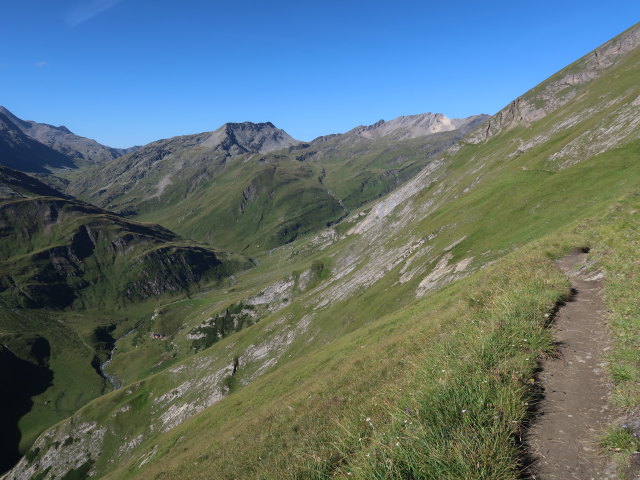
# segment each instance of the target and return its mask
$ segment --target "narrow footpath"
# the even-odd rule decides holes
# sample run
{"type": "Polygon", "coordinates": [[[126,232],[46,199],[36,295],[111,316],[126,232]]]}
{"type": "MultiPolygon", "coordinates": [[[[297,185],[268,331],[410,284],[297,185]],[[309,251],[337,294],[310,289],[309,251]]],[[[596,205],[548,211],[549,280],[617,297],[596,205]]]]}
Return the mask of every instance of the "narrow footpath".
{"type": "Polygon", "coordinates": [[[574,295],[557,313],[553,327],[560,357],[543,360],[541,364],[542,370],[539,376],[544,396],[529,432],[528,443],[535,460],[532,469],[531,478],[538,480],[601,480],[618,478],[614,469],[598,453],[595,436],[615,418],[608,404],[610,388],[606,374],[606,363],[604,358],[609,347],[605,307],[602,295],[602,284],[596,275],[589,275],[575,269],[586,259],[586,253],[576,252],[557,261],[557,266],[571,278],[574,295]]]}

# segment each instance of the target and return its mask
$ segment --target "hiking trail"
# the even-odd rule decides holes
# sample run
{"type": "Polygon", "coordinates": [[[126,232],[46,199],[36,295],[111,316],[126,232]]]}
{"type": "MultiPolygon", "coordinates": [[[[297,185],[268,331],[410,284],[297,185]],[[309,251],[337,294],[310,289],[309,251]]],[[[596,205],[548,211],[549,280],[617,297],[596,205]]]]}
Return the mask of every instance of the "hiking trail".
{"type": "Polygon", "coordinates": [[[618,478],[615,467],[605,460],[598,451],[597,434],[617,417],[609,405],[610,386],[607,375],[605,355],[610,348],[607,326],[606,308],[603,300],[601,275],[587,272],[576,268],[586,260],[586,252],[576,251],[556,262],[557,266],[571,278],[573,295],[557,312],[553,325],[559,357],[541,360],[539,379],[544,396],[535,415],[528,436],[528,444],[535,459],[530,477],[536,480],[601,480],[618,478]]]}

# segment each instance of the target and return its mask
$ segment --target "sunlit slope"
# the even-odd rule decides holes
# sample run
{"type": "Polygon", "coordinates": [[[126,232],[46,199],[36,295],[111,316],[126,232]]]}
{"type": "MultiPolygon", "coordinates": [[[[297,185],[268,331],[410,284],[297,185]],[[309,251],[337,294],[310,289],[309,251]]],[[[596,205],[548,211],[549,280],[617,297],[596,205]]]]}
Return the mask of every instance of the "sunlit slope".
{"type": "MultiPolygon", "coordinates": [[[[436,478],[516,479],[522,465],[517,440],[531,400],[530,381],[538,356],[553,349],[546,316],[568,292],[568,283],[550,261],[573,247],[589,245],[598,256],[619,249],[628,233],[619,222],[636,231],[633,214],[640,190],[639,133],[640,57],[637,26],[524,95],[528,102],[562,97],[556,90],[570,73],[580,79],[570,83],[571,99],[549,102],[541,115],[500,123],[511,106],[490,119],[497,127],[489,133],[483,125],[397,190],[316,236],[279,248],[260,259],[260,268],[241,276],[227,298],[193,299],[193,308],[175,337],[191,342],[233,303],[251,305],[257,312],[252,325],[218,339],[209,348],[154,375],[98,399],[39,438],[28,456],[10,473],[9,478],[89,473],[114,478],[436,478]],[[623,201],[622,219],[609,220],[610,209],[623,201]],[[594,66],[593,58],[609,59],[594,66]]],[[[613,279],[620,265],[607,263],[613,279]]]]}
{"type": "Polygon", "coordinates": [[[398,119],[358,128],[344,134],[322,137],[309,143],[297,142],[271,124],[228,124],[215,131],[154,142],[128,155],[71,176],[70,190],[84,199],[115,211],[147,221],[159,223],[186,237],[238,252],[260,253],[289,242],[303,235],[316,232],[338,221],[363,204],[391,191],[413,176],[437,154],[452,144],[486,117],[482,116],[451,120],[440,114],[415,115],[403,123],[398,119]],[[266,148],[263,139],[271,140],[266,148]]]}

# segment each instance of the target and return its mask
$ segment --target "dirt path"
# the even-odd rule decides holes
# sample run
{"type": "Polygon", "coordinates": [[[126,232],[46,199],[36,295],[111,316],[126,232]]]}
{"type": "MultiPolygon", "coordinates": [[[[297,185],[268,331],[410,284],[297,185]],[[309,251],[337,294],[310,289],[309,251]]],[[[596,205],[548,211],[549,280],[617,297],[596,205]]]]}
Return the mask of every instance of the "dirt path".
{"type": "Polygon", "coordinates": [[[558,261],[558,266],[571,277],[575,296],[560,309],[555,319],[554,329],[559,348],[560,358],[542,361],[540,379],[544,392],[544,398],[529,433],[528,443],[536,459],[531,477],[537,480],[600,480],[617,478],[614,469],[598,456],[594,437],[605,425],[614,419],[607,402],[610,391],[607,381],[604,355],[609,348],[606,319],[606,309],[603,302],[601,282],[595,277],[576,272],[575,267],[585,260],[586,253],[574,253],[558,261]]]}

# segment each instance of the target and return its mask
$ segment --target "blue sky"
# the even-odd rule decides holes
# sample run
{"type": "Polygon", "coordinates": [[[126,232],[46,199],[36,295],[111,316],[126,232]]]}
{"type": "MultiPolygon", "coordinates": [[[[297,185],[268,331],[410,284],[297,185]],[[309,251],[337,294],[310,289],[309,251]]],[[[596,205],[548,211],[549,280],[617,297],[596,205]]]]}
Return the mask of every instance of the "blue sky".
{"type": "Polygon", "coordinates": [[[548,76],[640,20],[640,1],[545,1],[529,2],[326,0],[321,1],[197,0],[23,0],[19,2],[3,1],[0,7],[0,102],[19,117],[67,127],[74,132],[112,146],[125,147],[171,136],[212,130],[228,121],[271,121],[302,141],[400,115],[433,111],[455,117],[494,112],[548,76]]]}

